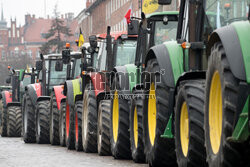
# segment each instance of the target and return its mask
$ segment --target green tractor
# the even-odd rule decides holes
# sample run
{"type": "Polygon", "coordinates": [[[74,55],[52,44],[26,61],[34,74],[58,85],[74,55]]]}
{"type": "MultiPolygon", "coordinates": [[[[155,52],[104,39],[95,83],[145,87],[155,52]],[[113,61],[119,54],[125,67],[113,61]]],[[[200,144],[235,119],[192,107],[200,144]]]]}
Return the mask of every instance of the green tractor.
{"type": "MultiPolygon", "coordinates": [[[[136,55],[133,57],[134,59],[126,64],[115,68],[116,76],[113,82],[111,95],[113,95],[111,109],[111,142],[118,146],[113,148],[115,157],[118,158],[129,158],[131,154],[133,160],[138,163],[145,162],[145,156],[144,152],[142,124],[143,106],[143,80],[144,66],[143,62],[147,52],[152,46],[157,45],[165,41],[175,40],[176,36],[178,19],[178,12],[174,11],[169,12],[158,12],[150,14],[145,18],[145,14],[142,14],[142,20],[139,25],[139,29],[137,41],[136,55]],[[124,148],[120,145],[124,145],[124,148]]],[[[132,18],[132,23],[137,20],[139,18],[132,18]]]]}
{"type": "MultiPolygon", "coordinates": [[[[247,15],[249,12],[247,6],[247,1],[214,1],[210,0],[196,1],[191,1],[181,0],[177,36],[177,42],[168,42],[150,49],[145,59],[145,71],[153,75],[146,75],[144,83],[144,90],[147,97],[144,101],[143,124],[144,140],[146,156],[150,166],[176,165],[176,157],[178,166],[249,166],[249,151],[250,147],[249,140],[250,133],[249,128],[249,71],[250,73],[249,55],[250,51],[248,45],[250,41],[250,24],[247,15]]],[[[158,2],[164,4],[168,4],[172,2],[168,0],[163,0],[158,2]]]]}
{"type": "MultiPolygon", "coordinates": [[[[2,100],[3,111],[1,117],[1,122],[2,136],[15,137],[19,137],[21,136],[22,124],[22,114],[21,109],[22,111],[21,104],[24,93],[24,88],[27,84],[34,83],[35,81],[36,74],[34,70],[35,69],[32,69],[32,73],[28,72],[27,72],[23,69],[18,70],[14,70],[12,67],[8,66],[9,72],[9,76],[6,80],[6,84],[11,84],[11,88],[10,90],[6,90],[1,92],[2,100]]],[[[28,71],[31,69],[27,69],[28,71]]]]}

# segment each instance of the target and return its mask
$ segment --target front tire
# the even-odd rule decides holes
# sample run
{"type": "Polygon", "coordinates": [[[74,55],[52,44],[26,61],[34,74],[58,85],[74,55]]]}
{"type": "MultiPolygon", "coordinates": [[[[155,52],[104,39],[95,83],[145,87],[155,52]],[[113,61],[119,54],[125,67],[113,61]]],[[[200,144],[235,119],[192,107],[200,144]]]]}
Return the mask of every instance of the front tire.
{"type": "MultiPolygon", "coordinates": [[[[1,112],[2,112],[1,115],[1,136],[3,137],[7,137],[7,109],[2,105],[3,106],[1,112]]],[[[2,101],[1,102],[2,104],[2,101]]]]}
{"type": "Polygon", "coordinates": [[[93,89],[93,84],[87,84],[84,92],[83,103],[82,125],[82,143],[84,152],[91,153],[96,153],[97,151],[97,104],[95,96],[95,92],[93,89]]]}
{"type": "Polygon", "coordinates": [[[35,126],[36,128],[35,119],[35,108],[33,104],[32,103],[30,95],[27,92],[26,94],[26,98],[24,106],[23,116],[22,121],[23,119],[23,139],[25,143],[35,143],[36,141],[36,135],[35,126]]]}
{"type": "Polygon", "coordinates": [[[66,124],[65,122],[66,118],[66,102],[62,102],[60,106],[60,110],[59,125],[59,131],[60,145],[64,147],[65,146],[66,146],[65,138],[66,126],[65,128],[66,124]]]}
{"type": "Polygon", "coordinates": [[[81,151],[83,150],[82,141],[82,114],[83,110],[82,101],[76,101],[75,106],[75,110],[74,108],[75,114],[75,148],[77,151],[81,151]]]}
{"type": "Polygon", "coordinates": [[[58,145],[60,144],[59,133],[59,114],[60,110],[59,112],[57,105],[56,97],[54,92],[52,92],[50,104],[50,141],[51,145],[58,145]]]}
{"type": "Polygon", "coordinates": [[[110,144],[110,102],[111,104],[110,100],[101,100],[99,104],[98,111],[98,125],[97,132],[98,132],[97,136],[98,150],[98,154],[101,156],[106,156],[111,155],[110,144]]]}
{"type": "Polygon", "coordinates": [[[66,147],[70,150],[76,149],[75,148],[75,128],[74,130],[75,122],[75,116],[74,107],[69,105],[67,101],[66,103],[66,107],[65,124],[65,137],[66,147]]]}
{"type": "Polygon", "coordinates": [[[49,116],[50,112],[49,111],[50,101],[48,100],[43,100],[45,101],[41,101],[37,102],[36,113],[36,142],[39,144],[48,144],[50,143],[49,139],[50,141],[49,133],[50,135],[49,126],[50,128],[49,123],[50,121],[49,116]]]}
{"type": "Polygon", "coordinates": [[[177,166],[176,160],[174,139],[165,139],[160,136],[163,134],[169,120],[170,116],[173,112],[169,103],[170,98],[175,98],[170,95],[170,87],[166,87],[162,82],[155,82],[160,80],[160,70],[159,65],[156,59],[152,59],[148,61],[147,66],[145,71],[155,75],[155,77],[150,76],[146,74],[145,82],[151,84],[145,84],[145,95],[143,117],[143,132],[144,152],[146,156],[146,160],[150,166],[154,167],[159,166],[177,166]]]}
{"type": "Polygon", "coordinates": [[[134,92],[135,98],[132,99],[130,114],[130,137],[130,141],[132,157],[133,161],[137,163],[141,163],[145,162],[145,158],[143,140],[143,128],[142,124],[143,110],[143,100],[144,94],[143,90],[137,90],[134,92]]]}
{"type": "Polygon", "coordinates": [[[243,160],[243,156],[250,154],[245,152],[250,150],[250,144],[246,144],[234,143],[228,141],[228,137],[231,137],[239,117],[241,111],[237,111],[238,100],[240,95],[239,90],[239,86],[240,80],[234,77],[230,68],[230,66],[226,56],[225,50],[221,42],[216,42],[211,50],[211,54],[209,58],[209,61],[206,79],[205,104],[205,142],[207,154],[207,159],[209,166],[216,166],[220,167],[229,166],[247,166],[245,165],[241,165],[250,160],[249,159],[249,155],[246,161],[243,160]]]}
{"type": "Polygon", "coordinates": [[[7,133],[8,137],[19,137],[21,136],[22,126],[22,118],[21,107],[19,106],[11,106],[7,108],[8,115],[7,124],[7,133]]]}
{"type": "Polygon", "coordinates": [[[204,123],[204,80],[189,80],[181,82],[177,93],[175,107],[175,117],[174,115],[175,121],[174,123],[175,127],[175,143],[177,162],[180,167],[192,166],[197,167],[207,167],[206,158],[206,152],[204,144],[204,131],[203,127],[204,123]]]}

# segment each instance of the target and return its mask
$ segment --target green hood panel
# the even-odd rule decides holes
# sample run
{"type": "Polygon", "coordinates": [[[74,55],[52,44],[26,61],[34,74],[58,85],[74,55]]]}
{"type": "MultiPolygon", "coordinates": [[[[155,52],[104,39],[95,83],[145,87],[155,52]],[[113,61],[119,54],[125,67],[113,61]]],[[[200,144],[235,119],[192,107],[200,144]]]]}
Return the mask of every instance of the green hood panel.
{"type": "Polygon", "coordinates": [[[172,69],[174,77],[175,84],[176,84],[178,79],[184,71],[183,66],[183,52],[182,48],[179,44],[178,45],[176,41],[169,41],[164,43],[166,47],[167,48],[169,53],[170,59],[172,65],[172,69]]]}
{"type": "Polygon", "coordinates": [[[82,79],[80,78],[78,79],[76,79],[72,80],[73,89],[74,97],[74,102],[75,100],[76,95],[81,95],[82,94],[81,87],[82,79]]]}
{"type": "Polygon", "coordinates": [[[247,83],[250,83],[250,46],[249,48],[250,40],[250,25],[249,21],[242,21],[238,22],[232,23],[232,25],[235,29],[238,35],[242,51],[244,63],[245,66],[246,76],[247,83]]]}
{"type": "Polygon", "coordinates": [[[129,64],[125,65],[127,72],[129,75],[129,82],[130,90],[132,93],[132,89],[136,86],[136,79],[137,75],[136,70],[137,67],[133,64],[129,64]]]}

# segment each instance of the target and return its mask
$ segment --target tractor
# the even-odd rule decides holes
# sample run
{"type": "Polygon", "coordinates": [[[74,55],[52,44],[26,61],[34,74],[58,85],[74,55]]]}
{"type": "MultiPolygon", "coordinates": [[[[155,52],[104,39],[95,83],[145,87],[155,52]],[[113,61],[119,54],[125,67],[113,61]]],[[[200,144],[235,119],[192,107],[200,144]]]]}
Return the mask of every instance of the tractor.
{"type": "MultiPolygon", "coordinates": [[[[134,63],[136,65],[130,70],[130,74],[132,73],[136,77],[135,82],[133,85],[130,82],[130,91],[132,95],[130,102],[126,105],[130,107],[129,118],[130,145],[133,161],[137,163],[145,162],[145,158],[143,140],[142,120],[143,112],[143,101],[144,97],[143,86],[144,88],[143,82],[144,72],[145,70],[143,62],[144,62],[147,51],[152,47],[160,44],[164,41],[171,41],[176,40],[177,27],[178,21],[178,12],[174,11],[168,11],[166,12],[157,12],[150,14],[145,17],[144,13],[142,13],[142,19],[139,26],[139,30],[137,44],[136,55],[134,63]]],[[[130,81],[126,81],[128,84],[131,80],[130,81]]]]}
{"type": "Polygon", "coordinates": [[[2,116],[3,112],[7,112],[3,110],[5,110],[7,109],[2,106],[4,106],[2,98],[3,98],[2,93],[2,92],[7,91],[9,91],[11,88],[11,86],[0,86],[0,134],[2,134],[2,116]]]}
{"type": "Polygon", "coordinates": [[[58,62],[58,70],[61,71],[63,70],[63,64],[67,65],[66,71],[63,72],[67,74],[66,75],[65,81],[61,82],[62,85],[53,86],[51,94],[50,103],[50,143],[53,145],[59,145],[60,143],[59,130],[59,125],[60,113],[65,107],[64,103],[66,98],[63,94],[64,84],[67,80],[71,80],[75,78],[79,78],[80,76],[81,70],[80,66],[81,62],[82,54],[81,52],[74,52],[70,50],[70,46],[67,46],[62,52],[62,60],[58,62]]]}
{"type": "MultiPolygon", "coordinates": [[[[249,166],[249,134],[249,79],[250,65],[248,60],[250,51],[248,45],[250,41],[250,25],[248,15],[247,1],[214,1],[210,0],[194,1],[181,0],[179,18],[177,32],[177,42],[166,42],[160,45],[152,47],[148,52],[145,59],[145,71],[151,75],[146,75],[144,83],[144,91],[147,98],[144,99],[143,126],[143,138],[146,156],[148,163],[152,166],[177,166],[220,166],[249,166]],[[148,144],[149,149],[146,148],[148,144]]],[[[157,3],[164,4],[169,4],[172,0],[162,0],[157,3]]]]}
{"type": "MultiPolygon", "coordinates": [[[[9,78],[6,79],[6,83],[9,84],[11,83],[11,89],[9,90],[3,91],[2,94],[3,110],[1,119],[2,125],[2,136],[15,137],[19,137],[21,136],[22,124],[22,111],[21,104],[23,97],[23,87],[27,85],[27,84],[34,83],[35,81],[36,74],[34,70],[35,69],[32,69],[32,73],[28,72],[24,72],[26,71],[24,69],[16,70],[9,66],[8,65],[9,74],[9,78]]],[[[30,69],[26,70],[29,71],[30,69]]]]}
{"type": "Polygon", "coordinates": [[[65,81],[66,77],[66,73],[65,73],[67,66],[66,64],[61,65],[62,55],[60,54],[40,55],[40,56],[40,60],[36,61],[36,69],[38,73],[38,77],[39,83],[30,84],[25,87],[25,98],[23,104],[23,139],[25,143],[35,143],[33,142],[42,143],[49,143],[50,138],[49,137],[50,125],[49,127],[50,119],[49,120],[50,112],[50,95],[52,91],[53,86],[59,85],[65,81]],[[62,72],[60,68],[64,68],[62,72]]]}
{"type": "Polygon", "coordinates": [[[91,71],[95,68],[96,60],[98,52],[102,47],[97,47],[97,40],[95,36],[90,36],[89,38],[90,44],[86,43],[81,46],[82,55],[79,63],[80,67],[80,76],[75,79],[68,80],[64,83],[63,90],[63,94],[65,98],[62,99],[60,115],[59,116],[59,137],[61,146],[65,146],[69,149],[75,149],[78,151],[82,150],[81,130],[82,108],[82,88],[85,82],[82,76],[86,72],[91,71]]]}

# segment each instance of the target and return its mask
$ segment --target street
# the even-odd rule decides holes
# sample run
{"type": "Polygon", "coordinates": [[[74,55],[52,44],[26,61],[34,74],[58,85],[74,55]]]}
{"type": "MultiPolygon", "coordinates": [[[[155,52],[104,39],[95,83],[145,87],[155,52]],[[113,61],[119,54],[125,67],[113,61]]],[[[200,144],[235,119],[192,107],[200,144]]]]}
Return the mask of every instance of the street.
{"type": "Polygon", "coordinates": [[[6,138],[0,137],[0,167],[67,167],[71,166],[78,167],[109,167],[113,166],[116,167],[145,167],[149,165],[145,164],[136,164],[131,160],[115,160],[112,156],[104,157],[98,156],[97,154],[93,154],[81,152],[77,152],[73,150],[67,150],[67,148],[59,146],[44,145],[32,144],[26,144],[19,138],[6,138]]]}

